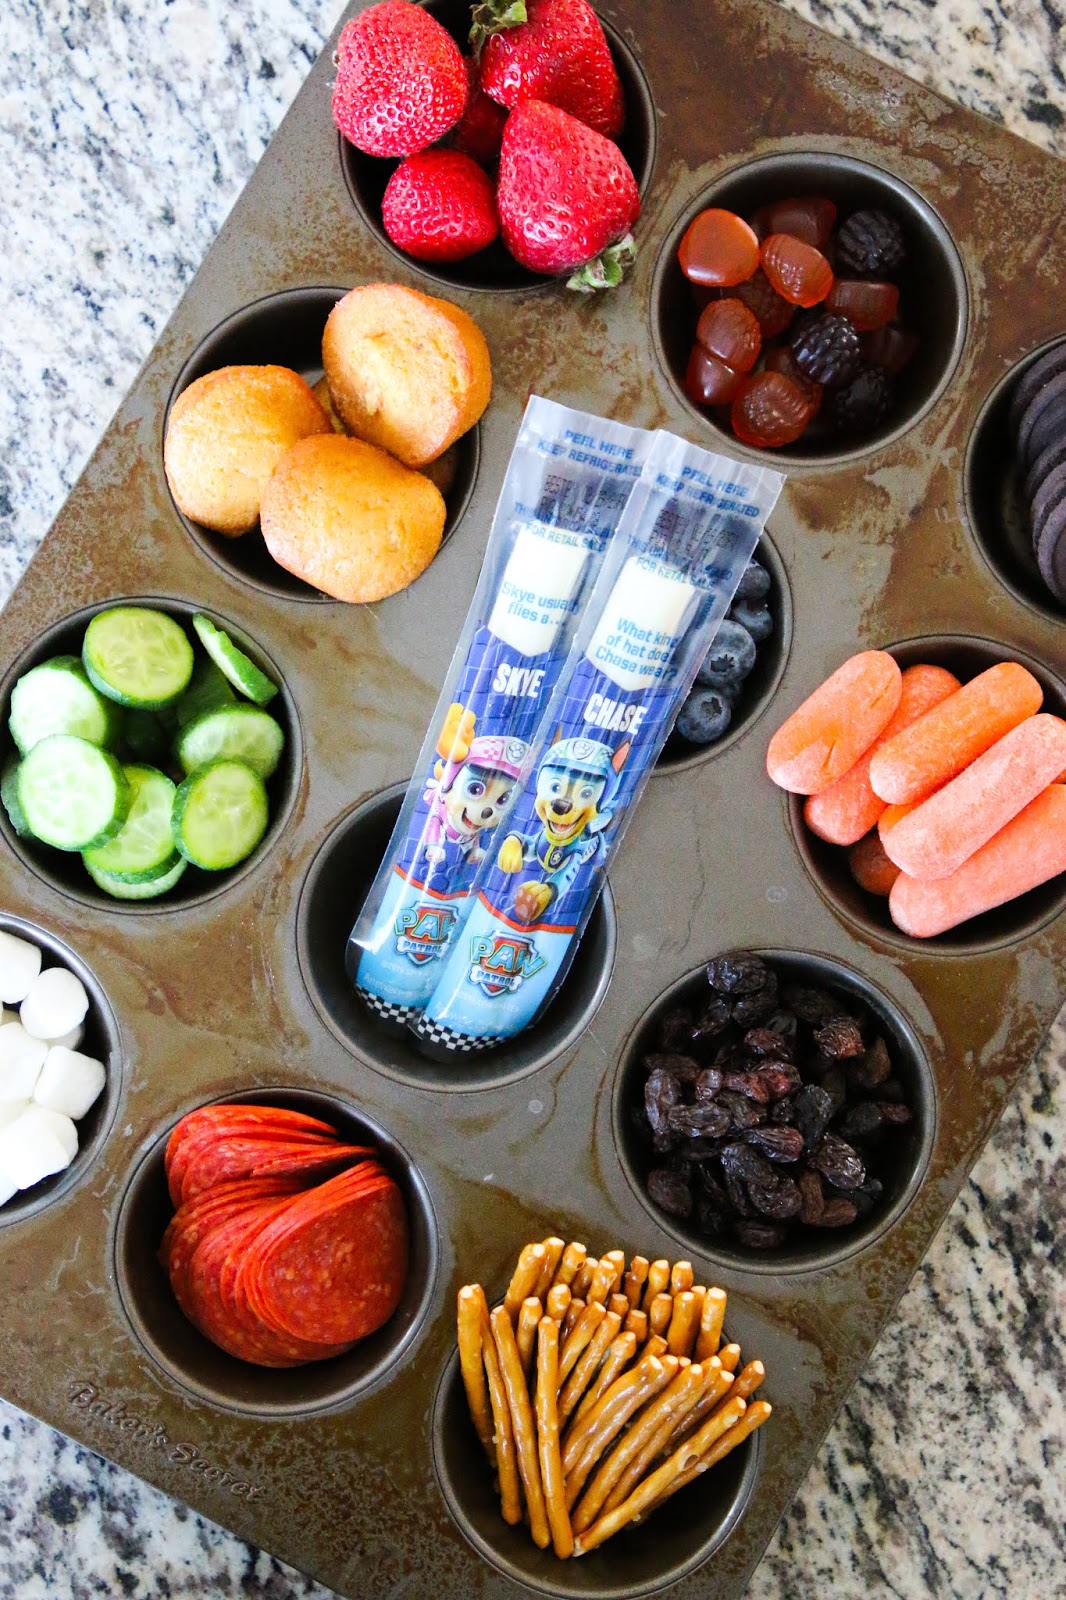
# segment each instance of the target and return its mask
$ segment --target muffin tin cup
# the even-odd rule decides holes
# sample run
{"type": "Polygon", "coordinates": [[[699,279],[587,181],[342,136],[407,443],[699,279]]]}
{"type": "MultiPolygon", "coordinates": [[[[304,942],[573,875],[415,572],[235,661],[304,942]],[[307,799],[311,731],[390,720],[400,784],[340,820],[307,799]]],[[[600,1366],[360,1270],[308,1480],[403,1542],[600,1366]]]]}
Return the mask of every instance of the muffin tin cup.
{"type": "Polygon", "coordinates": [[[612,897],[606,882],[563,984],[538,1023],[509,1042],[475,1056],[442,1062],[421,1055],[411,1034],[389,1030],[370,1014],[356,993],[346,967],[347,939],[387,848],[407,785],[396,785],[360,803],[339,820],[317,852],[304,883],[297,912],[297,951],[305,986],[322,1019],[347,1049],[378,1071],[412,1087],[472,1093],[510,1085],[539,1070],[575,1044],[599,1008],[610,982],[616,943],[616,928],[612,897]]]}
{"type": "Polygon", "coordinates": [[[791,592],[785,567],[771,539],[764,533],[755,551],[755,558],[770,573],[771,585],[767,599],[774,621],[774,631],[768,640],[758,644],[755,667],[744,682],[735,710],[735,715],[723,737],[710,745],[697,746],[673,730],[652,770],[652,775],[685,772],[732,749],[748,735],[765,712],[776,694],[785,671],[792,645],[793,615],[791,592]]]}
{"type": "MultiPolygon", "coordinates": [[[[349,290],[331,286],[306,286],[274,293],[239,309],[216,326],[199,344],[177,375],[168,401],[160,444],[161,455],[170,413],[178,396],[196,380],[224,366],[268,364],[289,367],[313,386],[323,375],[321,347],[324,328],[331,310],[349,290]]],[[[225,574],[278,599],[343,605],[274,562],[259,528],[235,537],[209,530],[183,513],[170,494],[175,513],[198,546],[225,574]]],[[[457,476],[445,497],[447,513],[441,546],[451,537],[470,503],[480,464],[480,433],[477,424],[457,441],[457,476]]]]}
{"type": "Polygon", "coordinates": [[[654,340],[657,356],[674,394],[687,413],[713,435],[710,446],[758,460],[769,467],[839,467],[887,446],[911,430],[942,396],[958,364],[967,331],[969,300],[965,272],[955,243],[939,214],[919,192],[888,170],[829,150],[766,154],[731,168],[705,189],[668,234],[657,258],[651,295],[654,340]],[[877,206],[901,218],[907,237],[908,261],[899,276],[904,319],[921,340],[920,348],[896,382],[896,403],[881,427],[853,442],[814,422],[806,435],[791,446],[755,451],[742,444],[716,414],[693,404],[684,391],[684,377],[698,316],[688,282],[677,260],[678,245],[690,223],[703,210],[717,206],[747,216],[763,204],[798,195],[825,195],[836,203],[841,214],[877,206]]]}
{"type": "MultiPolygon", "coordinates": [[[[432,280],[432,291],[527,292],[541,290],[564,281],[532,272],[519,264],[508,252],[499,238],[489,247],[455,263],[421,261],[404,252],[389,239],[382,222],[382,197],[399,160],[367,156],[338,132],[339,157],[344,179],[353,203],[366,226],[397,263],[432,280]]],[[[654,165],[656,144],[656,114],[651,92],[639,62],[620,34],[600,15],[601,23],[622,85],[627,121],[617,142],[632,171],[642,198],[646,195],[654,165]]],[[[468,50],[470,7],[466,0],[429,0],[426,9],[446,28],[464,53],[468,50]]]]}
{"type": "MultiPolygon", "coordinates": [[[[825,842],[808,829],[803,819],[804,795],[784,796],[787,814],[799,856],[818,889],[836,913],[866,936],[922,954],[953,958],[990,953],[1035,935],[1066,908],[1066,874],[1052,879],[1016,899],[931,938],[918,939],[899,930],[890,919],[887,897],[872,896],[855,882],[848,869],[848,849],[825,842]]],[[[885,646],[902,669],[922,662],[950,669],[964,683],[998,662],[1016,661],[1033,674],[1045,692],[1042,710],[1066,718],[1066,684],[1029,654],[998,642],[965,635],[929,635],[885,646]]]]}
{"type": "MultiPolygon", "coordinates": [[[[303,765],[303,744],[298,712],[281,671],[265,652],[236,625],[216,612],[205,611],[280,689],[266,709],[283,727],[286,742],[278,767],[266,784],[271,813],[266,833],[251,855],[231,869],[211,873],[190,864],[173,890],[155,900],[127,901],[114,898],[97,888],[84,867],[79,852],[57,850],[30,837],[18,837],[4,808],[0,807],[0,832],[12,852],[37,878],[61,894],[84,905],[120,915],[153,915],[180,911],[207,902],[228,891],[256,869],[278,841],[289,820],[300,788],[303,765]]],[[[80,657],[86,625],[101,611],[131,606],[155,607],[181,623],[191,641],[196,642],[191,619],[203,609],[175,597],[153,595],[111,600],[78,610],[45,629],[11,666],[0,682],[0,762],[14,749],[7,726],[10,694],[18,677],[51,657],[65,653],[80,657]]]]}
{"type": "Polygon", "coordinates": [[[633,1600],[668,1587],[699,1569],[724,1543],[743,1515],[758,1482],[762,1442],[761,1429],[748,1437],[721,1462],[672,1497],[649,1518],[618,1534],[588,1555],[563,1561],[534,1545],[527,1525],[510,1526],[503,1521],[491,1473],[470,1419],[456,1352],[447,1362],[437,1387],[432,1416],[433,1463],[442,1495],[457,1526],[476,1551],[501,1574],[535,1593],[585,1600],[633,1600]]]}
{"type": "Polygon", "coordinates": [[[1010,369],[986,398],[969,439],[963,469],[963,502],[967,524],[980,554],[997,581],[1021,603],[1061,623],[1066,620],[1066,609],[1057,601],[1042,578],[1033,549],[1027,510],[1023,503],[1008,415],[1019,384],[1038,359],[1062,344],[1063,340],[1052,340],[1037,349],[1010,369]]]}
{"type": "Polygon", "coordinates": [[[269,1369],[235,1359],[203,1337],[181,1312],[157,1253],[174,1208],[168,1196],[164,1160],[171,1127],[155,1138],[131,1175],[118,1210],[111,1250],[113,1276],[123,1313],[136,1340],[154,1364],[185,1391],[225,1411],[277,1421],[292,1420],[346,1407],[386,1384],[415,1348],[434,1302],[439,1263],[438,1227],[427,1185],[406,1150],[377,1123],[333,1094],[287,1087],[255,1087],[208,1102],[265,1104],[296,1110],[332,1123],[346,1142],[375,1144],[380,1161],[399,1186],[405,1201],[409,1233],[408,1278],[397,1310],[383,1327],[361,1341],[346,1355],[289,1369],[269,1369]]]}
{"type": "Polygon", "coordinates": [[[77,1190],[90,1175],[113,1128],[125,1088],[125,1060],[119,1026],[106,993],[90,967],[62,940],[36,923],[0,912],[0,931],[36,944],[42,951],[42,970],[60,966],[76,974],[90,997],[83,1038],[77,1050],[104,1063],[107,1078],[99,1096],[83,1118],[77,1121],[78,1149],[72,1163],[65,1170],[11,1197],[0,1209],[0,1229],[36,1216],[77,1190]]]}
{"type": "Polygon", "coordinates": [[[615,1146],[627,1180],[644,1209],[686,1250],[727,1272],[781,1277],[834,1269],[874,1246],[900,1221],[919,1192],[929,1166],[937,1134],[938,1112],[936,1081],[917,1034],[896,1003],[858,970],[823,955],[780,949],[758,949],[753,951],[773,966],[784,981],[824,987],[867,1008],[884,1035],[892,1057],[894,1073],[906,1087],[913,1120],[877,1148],[877,1161],[870,1171],[885,1185],[881,1201],[868,1217],[843,1228],[820,1230],[804,1226],[781,1248],[762,1252],[724,1240],[705,1237],[695,1225],[671,1216],[649,1198],[643,1183],[648,1170],[663,1159],[654,1154],[643,1117],[644,1057],[655,1048],[658,1019],[667,1008],[710,993],[703,965],[672,984],[645,1012],[624,1046],[612,1089],[612,1123],[615,1146]]]}

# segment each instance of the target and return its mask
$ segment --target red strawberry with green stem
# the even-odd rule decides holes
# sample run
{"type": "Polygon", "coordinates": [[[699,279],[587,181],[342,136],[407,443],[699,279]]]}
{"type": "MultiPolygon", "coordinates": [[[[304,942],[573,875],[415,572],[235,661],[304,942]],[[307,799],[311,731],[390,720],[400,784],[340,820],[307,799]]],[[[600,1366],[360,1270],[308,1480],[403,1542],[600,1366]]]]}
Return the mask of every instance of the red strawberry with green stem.
{"type": "Polygon", "coordinates": [[[337,74],[332,101],[333,119],[343,135],[366,154],[382,157],[403,157],[423,150],[447,133],[461,117],[467,100],[468,84],[465,62],[454,40],[432,16],[412,0],[383,0],[349,21],[339,39],[337,53],[337,74]]]}
{"type": "Polygon", "coordinates": [[[486,173],[470,157],[455,150],[438,148],[418,153],[404,160],[391,176],[382,200],[382,217],[385,230],[392,242],[418,260],[449,263],[463,259],[490,245],[499,230],[492,183],[486,173]]]}
{"type": "Polygon", "coordinates": [[[618,146],[557,107],[532,99],[513,109],[504,130],[496,199],[503,241],[517,261],[532,271],[553,275],[572,273],[567,286],[584,291],[616,286],[636,254],[630,231],[639,214],[640,202],[636,181],[618,146]]]}
{"type": "Polygon", "coordinates": [[[623,128],[625,108],[620,80],[601,24],[587,0],[476,0],[472,14],[471,43],[479,60],[481,86],[488,95],[511,109],[532,98],[554,104],[609,138],[616,138],[623,128]]]}

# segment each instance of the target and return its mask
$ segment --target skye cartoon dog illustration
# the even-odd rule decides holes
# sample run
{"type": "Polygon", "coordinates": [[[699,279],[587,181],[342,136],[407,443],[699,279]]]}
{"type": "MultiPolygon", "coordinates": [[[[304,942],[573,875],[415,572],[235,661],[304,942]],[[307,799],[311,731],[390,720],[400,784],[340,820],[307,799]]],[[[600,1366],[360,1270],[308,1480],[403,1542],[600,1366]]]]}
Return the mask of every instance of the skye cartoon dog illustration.
{"type": "Polygon", "coordinates": [[[485,856],[478,843],[478,835],[498,825],[512,797],[516,782],[520,778],[527,745],[523,740],[501,736],[474,736],[474,714],[457,704],[450,707],[437,747],[440,758],[423,797],[430,809],[422,836],[422,847],[427,861],[434,865],[444,861],[452,846],[462,863],[477,865],[485,856]]]}
{"type": "Polygon", "coordinates": [[[602,801],[611,799],[631,746],[627,740],[614,753],[607,745],[581,737],[558,739],[545,753],[538,768],[535,812],[543,827],[525,836],[511,834],[502,842],[496,860],[500,870],[511,875],[531,866],[542,868],[544,879],[523,884],[516,895],[515,917],[526,924],[536,922],[552,902],[562,897],[571,886],[580,868],[606,853],[604,832],[611,820],[611,811],[599,809],[602,801]]]}

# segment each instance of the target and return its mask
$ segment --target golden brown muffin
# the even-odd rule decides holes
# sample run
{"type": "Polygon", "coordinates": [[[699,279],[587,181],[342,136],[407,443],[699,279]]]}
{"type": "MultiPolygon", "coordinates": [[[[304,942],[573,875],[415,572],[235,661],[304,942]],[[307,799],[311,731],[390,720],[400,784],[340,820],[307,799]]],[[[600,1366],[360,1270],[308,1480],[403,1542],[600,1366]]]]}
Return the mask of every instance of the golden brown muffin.
{"type": "Polygon", "coordinates": [[[443,454],[420,469],[436,486],[443,496],[447,497],[454,484],[458,469],[458,451],[456,446],[452,445],[443,454]]]}
{"type": "Polygon", "coordinates": [[[304,437],[332,431],[329,418],[300,375],[286,368],[272,365],[223,367],[196,380],[179,395],[170,412],[164,446],[164,464],[171,491],[182,513],[214,531],[234,536],[251,531],[258,519],[262,492],[280,458],[295,443],[304,437]]]}
{"type": "Polygon", "coordinates": [[[323,363],[334,405],[349,432],[386,450],[410,467],[421,467],[437,457],[478,421],[489,401],[491,390],[491,362],[483,334],[468,314],[448,302],[399,285],[373,284],[352,289],[330,312],[323,338],[323,363]]]}
{"type": "Polygon", "coordinates": [[[281,566],[335,598],[353,602],[372,602],[404,589],[429,565],[440,545],[446,512],[442,496],[423,474],[408,469],[375,446],[330,432],[301,440],[284,455],[263,494],[260,523],[268,551],[281,566]]]}
{"type": "Polygon", "coordinates": [[[342,434],[348,432],[334,407],[326,378],[324,374],[312,387],[312,392],[317,400],[329,417],[335,432],[342,434]]]}

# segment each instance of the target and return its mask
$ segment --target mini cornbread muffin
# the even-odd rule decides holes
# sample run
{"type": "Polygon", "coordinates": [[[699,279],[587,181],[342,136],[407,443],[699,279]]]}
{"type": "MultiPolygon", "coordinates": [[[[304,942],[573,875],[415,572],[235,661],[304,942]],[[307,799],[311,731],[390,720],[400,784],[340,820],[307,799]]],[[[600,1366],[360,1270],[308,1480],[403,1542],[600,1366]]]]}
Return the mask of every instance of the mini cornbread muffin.
{"type": "Polygon", "coordinates": [[[261,529],[269,552],[282,567],[336,599],[352,602],[374,602],[406,588],[430,564],[440,545],[447,511],[440,491],[422,474],[405,467],[383,451],[360,440],[329,432],[295,444],[279,463],[264,492],[261,507],[261,529]]]}
{"type": "Polygon", "coordinates": [[[292,445],[303,438],[333,431],[330,419],[302,378],[288,368],[273,365],[225,366],[196,380],[178,396],[169,415],[164,446],[164,464],[171,492],[182,513],[213,531],[234,537],[251,531],[259,518],[261,495],[279,460],[292,445]]]}
{"type": "Polygon", "coordinates": [[[388,451],[408,466],[418,468],[437,458],[480,419],[491,395],[491,360],[483,334],[468,314],[448,302],[399,285],[373,284],[354,288],[331,310],[323,338],[323,363],[335,409],[351,433],[388,451]]]}
{"type": "Polygon", "coordinates": [[[452,445],[440,456],[425,465],[421,470],[436,486],[443,496],[447,497],[455,482],[458,470],[459,454],[457,446],[452,445]]]}
{"type": "Polygon", "coordinates": [[[343,423],[334,408],[326,378],[324,374],[312,387],[312,392],[317,400],[329,417],[335,432],[342,434],[347,432],[343,423]]]}

